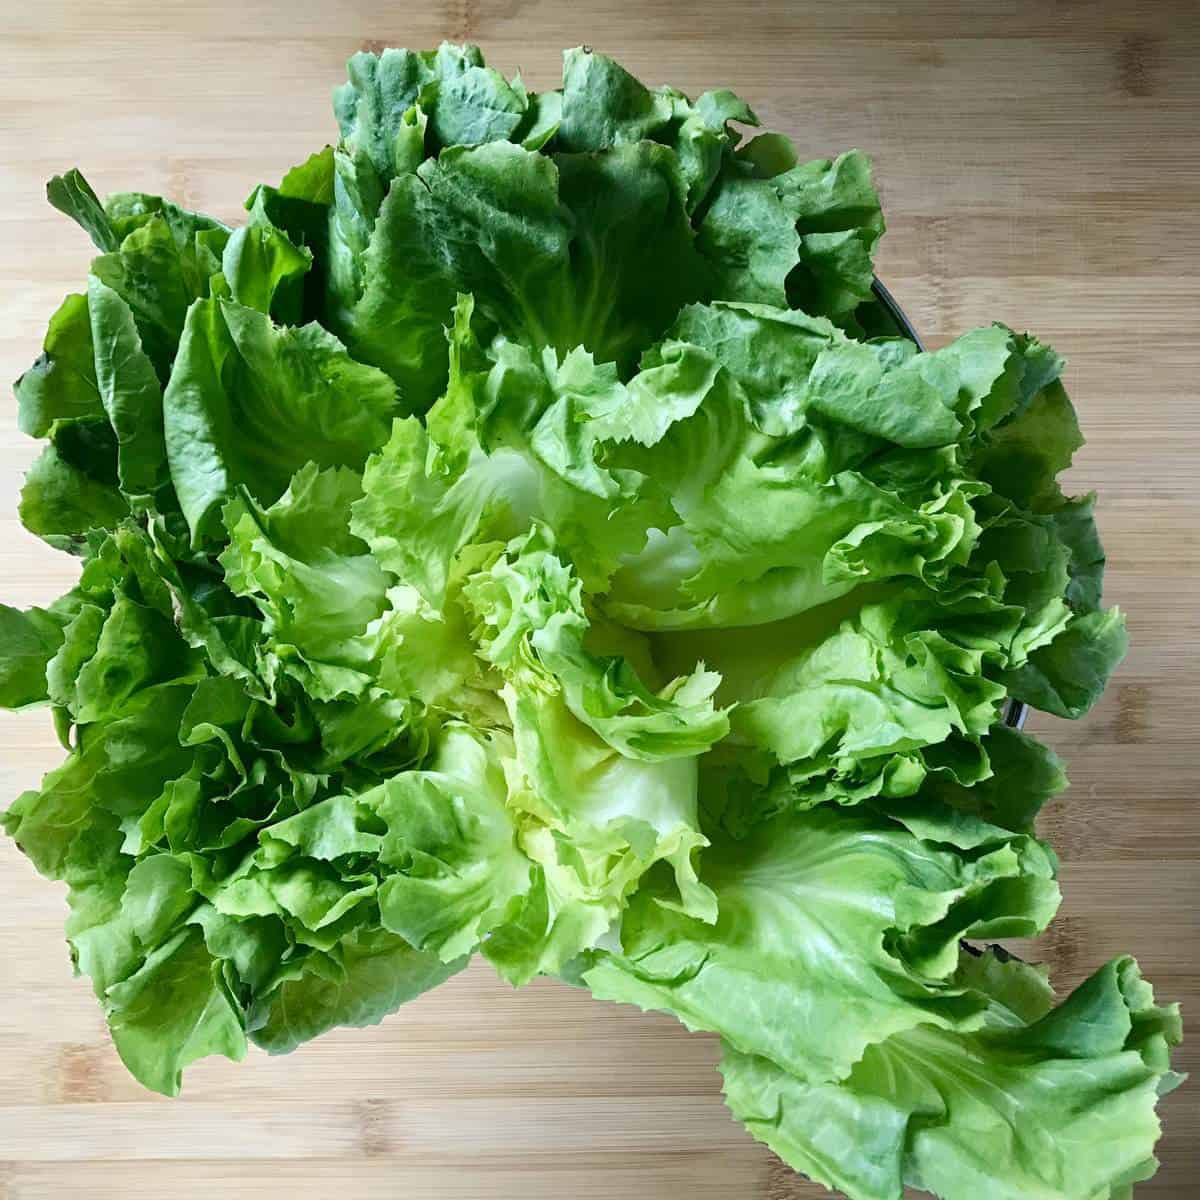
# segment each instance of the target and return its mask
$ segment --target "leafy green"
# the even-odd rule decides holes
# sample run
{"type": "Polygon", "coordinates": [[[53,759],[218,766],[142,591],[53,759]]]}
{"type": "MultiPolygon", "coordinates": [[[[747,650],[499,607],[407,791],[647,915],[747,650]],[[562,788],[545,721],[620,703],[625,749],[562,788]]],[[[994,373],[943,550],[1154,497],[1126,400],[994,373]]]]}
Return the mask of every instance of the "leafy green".
{"type": "Polygon", "coordinates": [[[207,1054],[283,1053],[337,1025],[371,1025],[482,955],[514,986],[544,973],[721,1035],[726,1098],[735,1115],[797,1169],[854,1197],[892,1200],[908,1185],[949,1197],[1115,1197],[1152,1171],[1156,1097],[1174,1086],[1175,1009],[1157,1005],[1130,958],[1115,959],[1055,1009],[1044,973],[967,940],[1037,936],[1059,903],[1055,852],[1034,834],[1037,812],[1066,785],[1061,762],[1006,721],[1015,700],[1073,718],[1094,705],[1127,645],[1122,613],[1102,607],[1103,552],[1090,497],[1067,498],[1057,480],[1082,442],[1057,353],[1030,335],[992,324],[928,353],[886,329],[871,263],[885,223],[861,152],[803,162],[779,133],[741,139],[756,114],[732,92],[649,88],[601,53],[567,51],[561,88],[540,93],[488,66],[475,46],[356,53],[334,98],[339,140],[248,197],[239,229],[141,192],[98,198],[77,170],[52,179],[47,195],[97,246],[86,284],[53,313],[40,357],[15,384],[21,431],[44,442],[26,477],[19,512],[27,529],[78,558],[79,582],[52,605],[0,609],[0,705],[49,705],[66,760],[2,814],[3,826],[42,874],[66,883],[71,960],[90,980],[124,1062],[145,1086],[175,1095],[187,1064],[207,1054]]]}
{"type": "Polygon", "coordinates": [[[345,941],[339,960],[321,960],[322,967],[283,982],[259,1015],[251,1034],[254,1042],[272,1054],[288,1053],[297,1046],[339,1025],[360,1026],[376,1024],[403,1004],[440,983],[466,965],[464,961],[444,965],[433,956],[415,950],[402,938],[380,931],[345,941]]]}
{"type": "Polygon", "coordinates": [[[1058,903],[1051,856],[1035,842],[977,822],[950,822],[935,809],[915,831],[865,806],[848,814],[823,806],[764,822],[743,839],[719,838],[702,859],[701,879],[716,893],[718,921],[709,927],[659,905],[652,885],[641,889],[621,922],[622,953],[603,955],[583,976],[596,995],[674,1012],[691,1028],[717,1030],[742,1053],[761,1055],[803,1079],[843,1079],[873,1043],[919,1025],[968,1030],[979,1023],[980,1001],[951,980],[961,936],[1032,936],[1046,926],[1058,903]]]}
{"type": "Polygon", "coordinates": [[[727,1103],[753,1134],[813,1178],[858,1200],[898,1200],[906,1184],[951,1199],[1026,1195],[1059,1197],[1112,1194],[1154,1173],[1153,1145],[1160,1131],[1154,1109],[1158,1097],[1179,1081],[1166,1069],[1169,1052],[1180,1036],[1177,1007],[1158,1007],[1130,958],[1113,959],[1053,1010],[1048,985],[1023,964],[988,955],[982,966],[966,963],[961,973],[990,1002],[985,1026],[966,1035],[927,1027],[896,1035],[869,1049],[843,1083],[809,1083],[764,1060],[727,1048],[722,1065],[727,1103]]]}
{"type": "Polygon", "coordinates": [[[190,309],[180,342],[178,361],[163,396],[164,427],[172,480],[195,541],[212,535],[218,507],[241,484],[263,503],[272,503],[284,492],[293,474],[307,463],[361,468],[368,455],[384,442],[395,399],[393,387],[381,373],[352,359],[334,336],[314,324],[292,329],[276,327],[265,314],[227,300],[201,300],[190,309]]]}
{"type": "Polygon", "coordinates": [[[372,656],[366,630],[385,611],[388,575],[349,529],[351,505],[361,496],[361,477],[345,467],[321,471],[311,462],[296,473],[283,496],[265,510],[249,495],[232,499],[222,512],[230,543],[219,557],[230,591],[253,600],[263,616],[265,671],[276,662],[316,699],[333,700],[344,693],[359,693],[372,677],[365,669],[372,656]]]}
{"type": "Polygon", "coordinates": [[[47,670],[64,639],[64,629],[70,622],[73,597],[68,596],[48,610],[35,607],[24,611],[0,604],[0,704],[9,709],[19,709],[48,699],[47,670]]]}

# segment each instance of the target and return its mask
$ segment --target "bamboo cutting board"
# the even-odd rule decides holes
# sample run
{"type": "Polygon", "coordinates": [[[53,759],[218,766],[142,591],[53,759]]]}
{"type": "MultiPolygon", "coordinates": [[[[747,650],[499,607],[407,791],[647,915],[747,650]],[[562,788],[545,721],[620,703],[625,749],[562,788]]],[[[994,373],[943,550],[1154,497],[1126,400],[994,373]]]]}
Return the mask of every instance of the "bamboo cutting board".
{"type": "MultiPolygon", "coordinates": [[[[45,323],[65,292],[81,287],[90,253],[82,234],[43,202],[44,180],[77,163],[100,192],[136,187],[236,221],[242,197],[335,135],[328,96],[351,52],[395,43],[426,48],[445,38],[477,41],[500,68],[520,67],[535,88],[557,79],[559,50],[584,41],[617,57],[649,83],[733,87],[810,157],[859,146],[874,156],[889,221],[879,270],[933,346],[992,317],[1035,330],[1071,359],[1067,379],[1089,440],[1073,471],[1074,490],[1100,489],[1110,595],[1128,609],[1133,648],[1100,707],[1077,726],[1036,715],[1030,726],[1069,760],[1074,787],[1041,822],[1063,859],[1064,910],[1037,950],[1064,991],[1113,954],[1132,949],[1164,999],[1200,999],[1200,840],[1197,836],[1200,507],[1200,8],[1189,2],[814,3],[500,0],[373,5],[363,0],[153,0],[4,0],[0,63],[0,375],[12,379],[37,355],[45,323]]],[[[799,1181],[728,1119],[719,1099],[715,1041],[543,980],[516,994],[480,965],[371,1030],[338,1031],[286,1058],[197,1064],[174,1103],[141,1091],[119,1064],[85,980],[72,980],[62,936],[64,898],[5,841],[0,854],[0,1198],[250,1197],[550,1200],[782,1200],[826,1194],[799,1181]]],[[[0,404],[0,597],[18,606],[50,600],[73,581],[72,563],[22,531],[14,514],[21,476],[35,451],[0,404]]],[[[1194,1083],[1165,1102],[1164,1170],[1138,1196],[1192,1198],[1200,1170],[1200,1090],[1194,1083]]],[[[47,712],[0,716],[0,802],[6,803],[59,759],[47,712]]],[[[1181,1066],[1197,1063],[1196,1034],[1181,1066]]]]}

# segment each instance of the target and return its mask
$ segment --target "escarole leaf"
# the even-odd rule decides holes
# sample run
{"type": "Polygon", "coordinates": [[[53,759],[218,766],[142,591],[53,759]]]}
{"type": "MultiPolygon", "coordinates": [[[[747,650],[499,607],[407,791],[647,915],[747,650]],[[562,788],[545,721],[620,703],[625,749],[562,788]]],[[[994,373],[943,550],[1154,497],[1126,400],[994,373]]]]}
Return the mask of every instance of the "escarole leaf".
{"type": "Polygon", "coordinates": [[[557,971],[600,940],[616,920],[639,881],[656,862],[668,867],[666,902],[709,922],[716,916],[713,892],[697,878],[693,854],[707,842],[698,829],[696,759],[679,756],[644,762],[621,755],[575,718],[561,698],[541,687],[509,684],[503,694],[513,729],[515,753],[508,769],[511,781],[510,805],[532,818],[522,837],[522,847],[539,868],[533,889],[511,924],[496,932],[483,949],[505,977],[517,984],[540,972],[557,971]]]}
{"type": "Polygon", "coordinates": [[[231,301],[217,299],[197,302],[189,312],[177,363],[163,397],[164,429],[172,479],[195,543],[214,535],[220,505],[240,484],[262,502],[273,503],[283,492],[294,473],[310,461],[322,467],[363,465],[368,455],[385,441],[395,402],[394,386],[381,373],[350,358],[338,340],[315,324],[293,329],[275,327],[267,315],[231,301]]]}
{"type": "Polygon", "coordinates": [[[701,878],[716,894],[718,918],[710,927],[657,904],[652,887],[641,890],[621,923],[622,954],[603,955],[583,976],[596,995],[673,1012],[690,1027],[717,1031],[744,1053],[764,1055],[805,1080],[841,1079],[863,1055],[865,1048],[901,1030],[931,1024],[938,1028],[973,1028],[980,1020],[981,1004],[952,980],[959,937],[1037,933],[1058,905],[1052,860],[1038,843],[979,824],[969,829],[933,822],[920,835],[872,810],[844,813],[825,807],[763,823],[741,840],[720,838],[701,858],[701,878]]]}
{"type": "Polygon", "coordinates": [[[298,680],[308,694],[322,701],[362,691],[372,678],[367,666],[374,656],[366,631],[386,609],[387,575],[349,528],[351,505],[362,495],[359,475],[345,468],[319,469],[311,462],[294,476],[285,494],[264,510],[248,494],[230,501],[222,512],[230,543],[220,557],[230,592],[254,599],[264,619],[263,632],[275,662],[298,680]]]}
{"type": "Polygon", "coordinates": [[[35,607],[22,611],[7,605],[0,605],[0,706],[14,710],[45,701],[48,696],[46,671],[63,641],[65,629],[72,619],[71,609],[75,606],[74,597],[67,596],[48,610],[35,607]]]}
{"type": "Polygon", "coordinates": [[[984,966],[969,966],[961,975],[988,1003],[987,1023],[976,1032],[962,1033],[925,1027],[900,1034],[870,1048],[842,1084],[806,1082],[767,1060],[727,1048],[721,1067],[727,1102],[752,1133],[814,1179],[862,1200],[893,1200],[907,1184],[949,1199],[1030,1194],[1058,1197],[1119,1194],[1154,1172],[1153,1146],[1160,1130],[1154,1110],[1158,1097],[1179,1081],[1167,1068],[1168,1054],[1180,1036],[1177,1008],[1158,1006],[1130,958],[1112,960],[1053,1010],[1045,981],[1025,965],[988,956],[984,966]]]}
{"type": "Polygon", "coordinates": [[[178,1094],[183,1068],[197,1059],[217,1052],[237,1061],[244,1056],[246,1044],[240,1013],[223,985],[216,961],[208,954],[199,933],[182,933],[156,950],[133,976],[112,985],[107,994],[110,1029],[124,1064],[149,1087],[169,1095],[178,1094]],[[164,1058],[162,1046],[172,1046],[174,1051],[164,1058]]]}
{"type": "Polygon", "coordinates": [[[345,940],[338,959],[322,959],[296,978],[284,980],[256,1018],[258,1022],[249,1034],[254,1042],[271,1054],[286,1054],[303,1043],[338,1026],[360,1027],[377,1024],[402,1005],[441,983],[465,966],[464,960],[446,965],[432,955],[415,950],[403,939],[382,929],[345,940]]]}
{"type": "Polygon", "coordinates": [[[710,699],[721,679],[699,664],[691,674],[671,681],[657,695],[648,689],[626,659],[594,657],[584,645],[590,628],[583,606],[581,583],[557,556],[547,530],[539,525],[525,538],[512,543],[505,554],[489,568],[469,576],[462,594],[476,617],[480,651],[518,686],[557,684],[571,713],[625,757],[650,760],[701,753],[725,735],[729,725],[723,714],[715,710],[710,699]]]}
{"type": "Polygon", "coordinates": [[[67,297],[52,317],[43,344],[43,353],[34,365],[16,381],[14,388],[18,404],[18,421],[22,432],[33,437],[45,437],[57,419],[98,416],[103,412],[95,370],[95,359],[87,297],[78,293],[67,297]]]}
{"type": "Polygon", "coordinates": [[[157,498],[169,483],[163,429],[162,391],[151,362],[143,350],[133,315],[127,304],[113,290],[92,276],[88,284],[88,309],[91,322],[97,391],[117,441],[117,473],[120,490],[128,497],[157,498]]]}
{"type": "Polygon", "coordinates": [[[288,216],[295,213],[295,206],[272,205],[270,193],[260,188],[252,200],[248,223],[231,235],[223,251],[221,269],[233,299],[240,304],[271,314],[281,322],[297,324],[303,307],[304,277],[312,266],[313,254],[306,246],[294,244],[286,230],[277,227],[270,213],[270,207],[283,207],[288,216]]]}
{"type": "Polygon", "coordinates": [[[565,352],[581,344],[600,358],[628,364],[668,324],[682,303],[701,295],[705,266],[695,249],[683,204],[682,185],[669,150],[646,142],[617,147],[604,156],[539,154],[504,141],[473,147],[453,147],[392,182],[365,255],[363,295],[348,316],[344,334],[352,353],[385,369],[398,381],[410,411],[421,412],[440,394],[448,372],[443,330],[458,292],[471,292],[478,310],[496,330],[536,348],[548,345],[565,352]]]}

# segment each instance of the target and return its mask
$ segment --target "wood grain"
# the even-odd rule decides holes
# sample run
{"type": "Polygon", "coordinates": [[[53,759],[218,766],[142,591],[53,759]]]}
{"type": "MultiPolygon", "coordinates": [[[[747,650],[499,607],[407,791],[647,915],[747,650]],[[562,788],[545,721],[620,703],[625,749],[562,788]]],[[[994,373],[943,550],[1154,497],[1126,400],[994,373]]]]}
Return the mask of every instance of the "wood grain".
{"type": "MultiPolygon", "coordinates": [[[[1112,597],[1128,609],[1134,648],[1101,706],[1080,725],[1036,717],[1031,725],[1070,761],[1073,787],[1042,823],[1063,856],[1063,915],[1036,949],[1066,989],[1112,954],[1133,949],[1165,999],[1200,999],[1200,843],[1197,838],[1200,501],[1200,11],[1193,2],[813,2],[557,3],[546,0],[465,0],[380,6],[357,0],[110,1],[102,7],[79,0],[5,1],[0,100],[0,374],[12,379],[37,355],[45,322],[64,293],[82,285],[89,251],[82,236],[43,202],[44,179],[78,163],[100,191],[136,186],[236,220],[243,196],[333,136],[327,94],[355,49],[468,38],[539,87],[556,78],[560,48],[585,41],[616,55],[646,79],[692,89],[729,84],[813,156],[858,145],[874,156],[890,222],[879,270],[934,345],[993,317],[1036,330],[1070,357],[1069,380],[1089,442],[1072,473],[1076,489],[1099,489],[1112,597]]],[[[594,1198],[785,1200],[826,1194],[794,1178],[727,1119],[719,1099],[713,1041],[542,980],[517,995],[479,966],[370,1031],[339,1031],[286,1058],[194,1066],[180,1102],[149,1096],[124,1074],[84,980],[72,980],[62,939],[63,896],[3,842],[0,872],[0,1198],[237,1197],[594,1198]]],[[[0,414],[0,576],[8,603],[48,601],[73,580],[73,566],[21,530],[14,501],[32,453],[8,404],[0,414]]],[[[1200,1091],[1193,1085],[1165,1103],[1164,1168],[1139,1196],[1191,1198],[1200,1169],[1200,1091]]],[[[0,716],[0,797],[13,797],[59,758],[46,713],[0,716]]]]}

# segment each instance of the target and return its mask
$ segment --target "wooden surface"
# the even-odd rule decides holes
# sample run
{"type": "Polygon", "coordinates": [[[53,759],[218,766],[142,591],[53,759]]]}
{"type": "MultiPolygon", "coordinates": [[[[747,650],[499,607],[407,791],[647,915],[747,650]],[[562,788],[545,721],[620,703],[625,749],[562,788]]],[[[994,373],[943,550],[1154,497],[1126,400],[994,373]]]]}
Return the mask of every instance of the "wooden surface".
{"type": "MultiPolygon", "coordinates": [[[[729,84],[812,157],[858,145],[874,156],[889,223],[879,271],[934,345],[993,317],[1037,331],[1071,359],[1067,379],[1090,441],[1072,475],[1076,490],[1100,489],[1110,595],[1127,607],[1134,648],[1098,710],[1078,726],[1037,716],[1030,725],[1069,759],[1074,786],[1042,823],[1063,858],[1064,907],[1040,951],[1064,990],[1116,952],[1134,950],[1161,994],[1200,1013],[1198,672],[1200,521],[1200,7],[1193,3],[951,3],[562,3],[558,0],[336,2],[4,0],[0,71],[0,377],[13,378],[37,355],[45,322],[64,293],[82,285],[90,252],[82,234],[43,202],[44,179],[77,163],[100,191],[138,187],[235,220],[243,196],[334,135],[327,95],[356,49],[466,38],[540,88],[556,78],[560,48],[586,41],[617,56],[645,79],[693,90],[729,84]]],[[[85,981],[72,979],[62,938],[63,897],[4,842],[0,855],[0,1197],[234,1197],[647,1200],[781,1200],[825,1194],[796,1180],[727,1118],[719,1099],[715,1044],[663,1020],[601,1004],[546,980],[516,994],[479,966],[370,1031],[339,1031],[284,1059],[195,1065],[176,1103],[146,1094],[123,1073],[85,981]]],[[[12,404],[0,408],[0,595],[15,605],[49,600],[72,581],[72,565],[18,527],[14,499],[34,446],[17,434],[12,404]]],[[[1184,1199],[1198,1194],[1200,1080],[1165,1103],[1164,1170],[1138,1195],[1184,1199]]],[[[45,711],[0,719],[0,796],[6,802],[59,759],[45,711]]],[[[1196,1065],[1199,1033],[1181,1060],[1196,1065]]]]}

